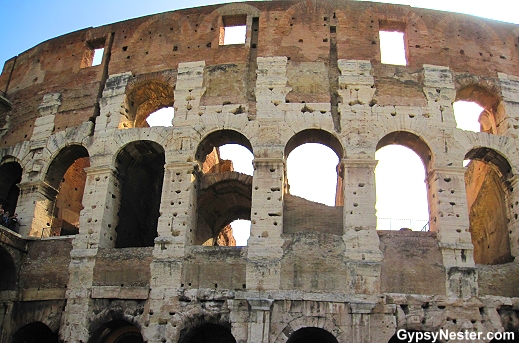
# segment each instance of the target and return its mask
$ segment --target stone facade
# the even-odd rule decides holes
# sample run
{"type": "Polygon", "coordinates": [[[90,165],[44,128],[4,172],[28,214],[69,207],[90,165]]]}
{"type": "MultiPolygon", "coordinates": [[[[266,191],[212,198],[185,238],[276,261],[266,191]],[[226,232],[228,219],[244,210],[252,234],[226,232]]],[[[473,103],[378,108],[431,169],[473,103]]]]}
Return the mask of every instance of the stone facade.
{"type": "Polygon", "coordinates": [[[517,183],[519,122],[519,26],[462,15],[369,2],[307,0],[238,3],[169,12],[78,31],[44,42],[6,62],[0,78],[0,128],[0,203],[20,216],[19,233],[0,228],[0,342],[177,342],[302,343],[310,341],[388,343],[399,329],[429,331],[519,332],[519,187],[517,183]],[[431,232],[376,231],[375,150],[390,144],[407,145],[425,162],[431,232]],[[328,207],[289,195],[285,159],[296,146],[310,142],[326,144],[339,156],[337,206],[328,207]],[[379,30],[386,29],[404,32],[407,61],[405,67],[380,63],[379,30]],[[242,144],[254,154],[254,176],[240,174],[219,158],[218,147],[228,143],[242,144]],[[480,118],[482,133],[457,130],[452,105],[457,100],[475,101],[486,109],[480,118]],[[250,219],[252,232],[246,247],[233,247],[228,225],[233,219],[250,219]],[[146,117],[153,112],[168,105],[176,108],[172,127],[147,127],[146,117]],[[220,45],[226,26],[246,25],[244,44],[220,45]],[[104,47],[102,63],[92,67],[93,50],[104,47]],[[462,167],[465,159],[473,160],[468,167],[462,167]]]}

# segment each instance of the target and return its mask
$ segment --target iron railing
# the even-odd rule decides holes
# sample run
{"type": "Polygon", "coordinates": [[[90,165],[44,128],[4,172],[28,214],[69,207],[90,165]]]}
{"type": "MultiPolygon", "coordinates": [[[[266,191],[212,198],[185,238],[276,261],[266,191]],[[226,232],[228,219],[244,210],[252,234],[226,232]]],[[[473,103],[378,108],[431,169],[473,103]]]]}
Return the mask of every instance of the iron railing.
{"type": "Polygon", "coordinates": [[[429,231],[429,221],[422,219],[386,218],[377,218],[377,230],[399,230],[405,228],[410,229],[414,231],[429,231]]]}

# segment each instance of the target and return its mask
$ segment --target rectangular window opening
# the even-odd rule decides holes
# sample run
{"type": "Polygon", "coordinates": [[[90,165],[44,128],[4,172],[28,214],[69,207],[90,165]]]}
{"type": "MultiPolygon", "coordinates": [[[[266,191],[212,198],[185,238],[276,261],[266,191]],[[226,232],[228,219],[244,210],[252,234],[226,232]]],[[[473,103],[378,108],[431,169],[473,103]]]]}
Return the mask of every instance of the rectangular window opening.
{"type": "Polygon", "coordinates": [[[393,22],[381,21],[379,24],[380,31],[379,32],[381,57],[381,63],[385,64],[400,65],[407,66],[407,58],[405,36],[405,24],[397,22],[393,22]]]}
{"type": "Polygon", "coordinates": [[[101,64],[103,58],[104,52],[104,47],[102,48],[94,49],[94,53],[92,62],[92,66],[96,66],[101,64]]]}
{"type": "Polygon", "coordinates": [[[222,17],[222,26],[220,29],[220,35],[219,44],[224,45],[245,44],[246,40],[246,34],[247,28],[246,23],[247,15],[236,15],[234,16],[228,16],[222,17]]]}
{"type": "Polygon", "coordinates": [[[105,47],[104,46],[105,42],[104,38],[87,42],[86,47],[81,63],[81,68],[91,67],[93,66],[97,66],[101,64],[103,59],[105,47]]]}

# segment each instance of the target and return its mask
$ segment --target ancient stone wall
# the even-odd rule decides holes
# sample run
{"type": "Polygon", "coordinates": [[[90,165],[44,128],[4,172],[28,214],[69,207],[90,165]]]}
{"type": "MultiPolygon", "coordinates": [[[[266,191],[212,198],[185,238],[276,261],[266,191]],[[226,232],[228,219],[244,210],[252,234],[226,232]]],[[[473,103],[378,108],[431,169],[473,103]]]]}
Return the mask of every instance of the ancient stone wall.
{"type": "Polygon", "coordinates": [[[16,210],[22,224],[16,232],[0,227],[0,341],[4,343],[44,340],[55,342],[205,342],[305,342],[309,339],[331,342],[388,342],[398,329],[495,332],[506,330],[518,333],[519,188],[517,184],[519,116],[519,26],[462,15],[371,2],[306,0],[232,3],[158,14],[79,31],[49,40],[7,61],[0,77],[0,89],[7,94],[0,101],[0,203],[16,210]],[[375,151],[392,143],[407,146],[421,157],[426,171],[430,232],[376,231],[375,151]],[[326,206],[291,196],[286,171],[286,157],[303,143],[322,143],[338,155],[336,206],[326,206]],[[379,30],[394,30],[404,33],[406,65],[381,64],[379,30]],[[486,109],[480,119],[482,133],[457,130],[452,105],[457,100],[473,100],[486,109]],[[230,143],[239,144],[253,152],[254,175],[237,173],[218,154],[218,147],[230,143]],[[234,242],[227,225],[235,219],[250,219],[252,232],[246,247],[221,246],[234,242]],[[175,107],[172,127],[149,127],[145,118],[162,107],[175,107]],[[226,26],[245,25],[247,35],[241,44],[221,45],[226,26]],[[105,48],[101,64],[92,67],[93,50],[105,48]]]}

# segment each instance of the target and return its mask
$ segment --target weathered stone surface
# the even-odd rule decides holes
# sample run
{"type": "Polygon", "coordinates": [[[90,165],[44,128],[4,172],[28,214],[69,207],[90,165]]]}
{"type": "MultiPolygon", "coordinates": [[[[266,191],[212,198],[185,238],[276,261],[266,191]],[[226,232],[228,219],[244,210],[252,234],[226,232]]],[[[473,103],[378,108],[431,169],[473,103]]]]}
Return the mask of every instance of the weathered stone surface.
{"type": "Polygon", "coordinates": [[[9,106],[0,105],[0,205],[18,212],[21,225],[18,234],[0,226],[0,343],[12,343],[15,332],[20,341],[28,335],[66,342],[113,342],[128,338],[133,342],[200,342],[204,334],[222,342],[296,343],[307,340],[387,343],[398,329],[496,332],[505,330],[518,332],[519,180],[516,175],[519,167],[519,75],[515,25],[409,7],[358,1],[266,1],[226,4],[164,13],[77,31],[39,44],[6,63],[0,78],[9,106]],[[431,232],[377,232],[375,169],[375,151],[393,143],[415,150],[425,165],[431,232]],[[325,206],[290,195],[285,160],[293,149],[304,143],[322,143],[338,155],[336,206],[325,206]],[[385,28],[405,31],[407,66],[381,64],[378,31],[385,28]],[[457,130],[452,103],[457,100],[476,101],[485,108],[480,118],[482,133],[457,130]],[[219,146],[238,143],[253,152],[254,175],[235,173],[231,162],[219,158],[219,146]],[[230,223],[237,218],[252,221],[248,247],[236,247],[230,223]],[[148,127],[147,116],[162,107],[175,107],[172,126],[148,127]],[[246,38],[243,44],[220,45],[226,25],[246,25],[246,38]],[[91,66],[92,50],[103,46],[106,53],[100,66],[91,66]],[[473,160],[468,168],[462,167],[463,159],[473,160]]]}

